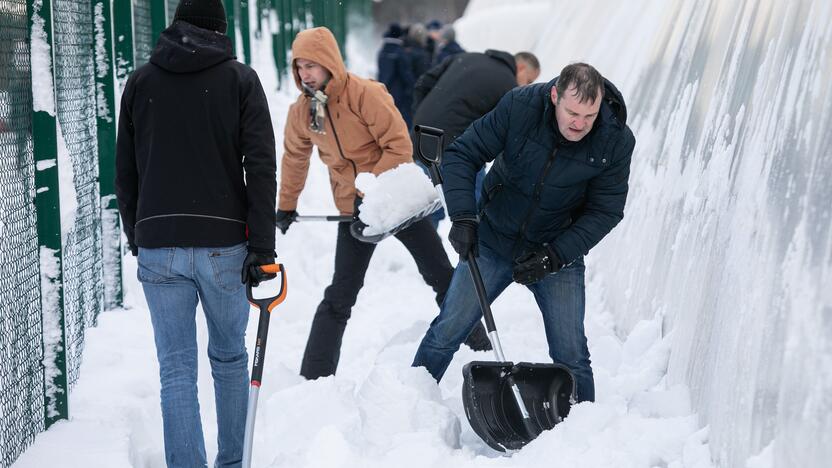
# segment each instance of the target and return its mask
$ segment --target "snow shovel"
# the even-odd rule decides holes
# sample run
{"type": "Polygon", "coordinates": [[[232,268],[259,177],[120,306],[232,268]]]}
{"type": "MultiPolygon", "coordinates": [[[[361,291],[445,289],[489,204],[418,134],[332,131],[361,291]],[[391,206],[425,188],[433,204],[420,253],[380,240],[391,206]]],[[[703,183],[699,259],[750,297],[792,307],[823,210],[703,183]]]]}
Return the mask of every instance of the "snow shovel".
{"type": "Polygon", "coordinates": [[[317,221],[332,222],[349,222],[353,220],[353,217],[350,215],[294,215],[293,222],[313,222],[317,221]]]}
{"type": "Polygon", "coordinates": [[[443,206],[441,200],[435,200],[434,202],[426,206],[394,227],[381,233],[373,234],[366,234],[365,231],[368,226],[357,216],[350,226],[350,231],[353,237],[363,242],[370,243],[376,243],[407,228],[438,210],[443,206]]]}
{"type": "Polygon", "coordinates": [[[287,292],[287,277],[283,264],[272,264],[258,267],[265,273],[281,273],[281,284],[279,293],[275,296],[259,299],[253,297],[251,282],[246,285],[248,302],[259,309],[259,320],[253,356],[253,363],[248,402],[245,428],[242,467],[250,468],[253,440],[253,435],[259,391],[261,385],[270,314],[275,307],[285,300],[287,292]]]}
{"type": "Polygon", "coordinates": [[[464,365],[462,393],[463,403],[469,422],[477,435],[491,447],[497,451],[517,450],[536,438],[540,433],[553,427],[567,416],[571,405],[574,401],[575,379],[568,368],[560,364],[520,362],[516,364],[505,359],[476,259],[470,252],[467,261],[486,324],[486,328],[495,354],[496,362],[484,361],[474,361],[464,365]]]}
{"type": "MultiPolygon", "coordinates": [[[[575,380],[568,368],[559,364],[513,363],[505,359],[476,258],[470,252],[467,261],[497,362],[483,361],[474,361],[464,365],[462,397],[467,417],[476,434],[492,448],[499,451],[520,449],[544,431],[552,428],[568,414],[570,406],[574,401],[575,380]]],[[[417,139],[417,157],[428,166],[431,178],[445,204],[439,167],[443,150],[442,140],[445,133],[440,129],[417,125],[414,129],[417,139]],[[429,138],[436,141],[435,149],[421,143],[429,138]]]]}

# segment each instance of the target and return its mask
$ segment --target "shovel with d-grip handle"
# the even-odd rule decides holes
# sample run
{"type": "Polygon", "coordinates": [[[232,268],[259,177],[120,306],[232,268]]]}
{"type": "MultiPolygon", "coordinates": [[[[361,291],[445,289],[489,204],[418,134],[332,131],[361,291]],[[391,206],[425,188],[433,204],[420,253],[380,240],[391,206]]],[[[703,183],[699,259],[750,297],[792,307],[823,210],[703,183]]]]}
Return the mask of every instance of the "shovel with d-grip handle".
{"type": "MultiPolygon", "coordinates": [[[[552,428],[568,414],[575,391],[575,380],[570,370],[562,364],[534,363],[506,361],[476,258],[471,251],[465,259],[472,279],[494,353],[496,361],[473,361],[463,367],[462,399],[467,418],[476,434],[491,447],[499,451],[520,449],[544,431],[552,428]]],[[[416,157],[429,168],[431,178],[445,205],[440,168],[442,158],[444,130],[418,125],[413,128],[416,136],[416,157]]]]}
{"type": "Polygon", "coordinates": [[[259,265],[260,270],[265,273],[280,274],[281,287],[277,295],[256,300],[253,296],[251,282],[246,284],[248,302],[259,308],[259,320],[253,357],[253,363],[251,381],[248,401],[244,441],[242,466],[246,468],[251,467],[251,459],[253,439],[253,435],[259,391],[261,385],[267,337],[271,311],[278,305],[285,300],[287,292],[287,277],[283,264],[259,265]]]}

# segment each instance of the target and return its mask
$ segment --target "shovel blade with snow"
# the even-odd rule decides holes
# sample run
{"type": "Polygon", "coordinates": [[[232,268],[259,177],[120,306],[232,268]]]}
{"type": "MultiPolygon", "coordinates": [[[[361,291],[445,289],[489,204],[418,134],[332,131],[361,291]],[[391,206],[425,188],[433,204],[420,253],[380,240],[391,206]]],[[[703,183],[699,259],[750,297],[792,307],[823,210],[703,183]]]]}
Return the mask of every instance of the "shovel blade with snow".
{"type": "Polygon", "coordinates": [[[431,203],[423,207],[404,219],[392,228],[379,233],[370,234],[365,231],[369,231],[369,226],[363,222],[360,218],[356,218],[350,225],[350,232],[352,236],[360,241],[370,243],[376,243],[407,228],[442,208],[441,200],[437,199],[431,203]]]}
{"type": "MultiPolygon", "coordinates": [[[[568,368],[560,364],[523,362],[515,364],[505,359],[483,281],[474,254],[470,253],[466,259],[495,356],[495,362],[477,361],[468,363],[463,370],[462,400],[468,420],[476,434],[493,449],[500,451],[519,449],[536,438],[541,433],[552,428],[568,414],[570,406],[574,401],[575,379],[568,368]]],[[[414,129],[417,141],[417,157],[429,167],[432,181],[442,197],[442,181],[439,169],[443,149],[442,140],[445,133],[440,129],[416,125],[414,129]]]]}
{"type": "Polygon", "coordinates": [[[552,364],[473,361],[463,367],[463,403],[468,420],[475,433],[492,448],[499,451],[520,449],[534,438],[529,435],[510,383],[507,377],[512,377],[522,399],[535,434],[551,429],[568,415],[574,388],[574,380],[568,369],[558,364],[552,364]]]}

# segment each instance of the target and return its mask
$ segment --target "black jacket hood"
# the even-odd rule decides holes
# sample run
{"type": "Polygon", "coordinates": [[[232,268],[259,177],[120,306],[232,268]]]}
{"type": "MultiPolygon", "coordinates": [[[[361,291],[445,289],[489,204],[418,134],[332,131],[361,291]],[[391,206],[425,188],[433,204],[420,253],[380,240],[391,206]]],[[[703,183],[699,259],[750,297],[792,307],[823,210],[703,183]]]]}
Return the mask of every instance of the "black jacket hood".
{"type": "Polygon", "coordinates": [[[190,73],[200,71],[214,66],[227,60],[235,59],[232,50],[230,38],[223,34],[198,27],[183,21],[175,21],[172,25],[162,32],[150,58],[150,62],[170,72],[177,73],[190,73]]]}
{"type": "Polygon", "coordinates": [[[513,55],[507,52],[491,49],[489,49],[484,52],[486,55],[504,63],[506,65],[511,69],[512,73],[516,75],[517,71],[516,61],[513,55]]]}

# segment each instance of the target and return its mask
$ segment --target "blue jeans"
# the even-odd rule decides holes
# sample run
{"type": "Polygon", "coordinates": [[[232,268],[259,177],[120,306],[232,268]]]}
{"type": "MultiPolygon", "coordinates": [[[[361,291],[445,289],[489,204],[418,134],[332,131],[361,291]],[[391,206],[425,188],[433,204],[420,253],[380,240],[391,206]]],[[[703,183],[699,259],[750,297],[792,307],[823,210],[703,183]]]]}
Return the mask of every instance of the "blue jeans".
{"type": "Polygon", "coordinates": [[[229,247],[205,248],[139,248],[137,277],[142,283],[152,322],[161,382],[161,398],[166,462],[168,467],[182,467],[207,466],[197,393],[197,346],[195,317],[197,304],[200,300],[206,317],[209,338],[208,351],[214,384],[218,430],[218,451],[215,467],[240,467],[241,463],[249,381],[247,356],[244,339],[249,313],[249,306],[241,279],[241,268],[247,253],[246,243],[229,247]]]}
{"type": "MultiPolygon", "coordinates": [[[[550,275],[528,287],[534,296],[542,314],[551,360],[569,367],[576,379],[578,401],[594,401],[594,381],[583,323],[585,307],[584,266],[583,259],[579,259],[555,274],[550,275]]],[[[441,307],[439,316],[433,320],[417,351],[412,366],[424,366],[438,382],[442,378],[454,355],[482,314],[467,262],[460,262],[455,270],[449,290],[441,307]]],[[[487,293],[488,300],[491,304],[512,282],[512,263],[498,256],[480,243],[477,261],[487,293]]]]}

